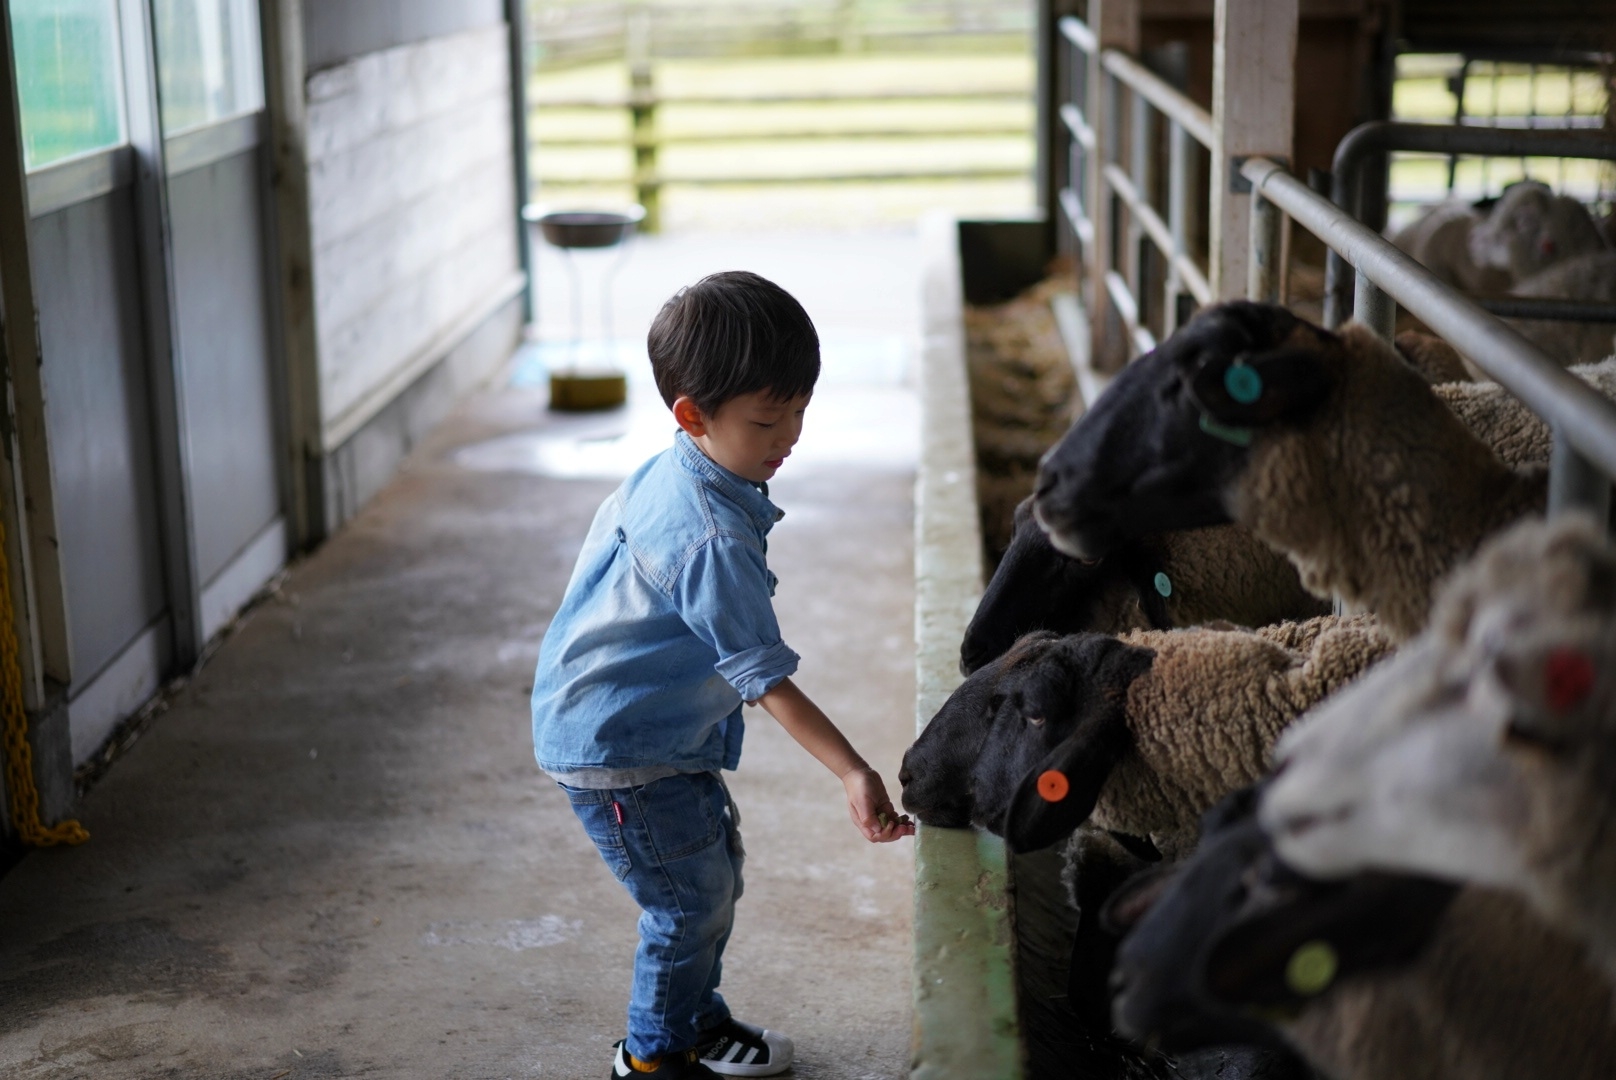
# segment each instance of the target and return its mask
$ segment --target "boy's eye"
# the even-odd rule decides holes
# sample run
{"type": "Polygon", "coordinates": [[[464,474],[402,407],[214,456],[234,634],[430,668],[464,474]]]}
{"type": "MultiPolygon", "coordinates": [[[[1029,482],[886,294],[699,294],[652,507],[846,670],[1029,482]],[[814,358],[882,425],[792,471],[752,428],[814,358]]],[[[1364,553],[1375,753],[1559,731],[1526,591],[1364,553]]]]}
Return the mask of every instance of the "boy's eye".
{"type": "Polygon", "coordinates": [[[775,422],[754,421],[755,424],[761,428],[767,429],[775,426],[775,422]]]}

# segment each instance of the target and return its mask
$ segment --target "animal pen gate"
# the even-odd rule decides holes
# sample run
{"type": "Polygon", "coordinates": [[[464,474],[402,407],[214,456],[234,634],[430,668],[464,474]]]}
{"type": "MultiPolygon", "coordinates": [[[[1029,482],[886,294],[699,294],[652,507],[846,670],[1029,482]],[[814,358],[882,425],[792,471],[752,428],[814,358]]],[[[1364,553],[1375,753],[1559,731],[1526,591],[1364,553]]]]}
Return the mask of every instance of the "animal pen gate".
{"type": "MultiPolygon", "coordinates": [[[[1479,302],[1459,294],[1355,217],[1362,162],[1368,153],[1432,140],[1445,153],[1550,153],[1616,161],[1616,142],[1573,133],[1371,124],[1341,143],[1336,155],[1336,202],[1295,176],[1288,164],[1291,88],[1286,33],[1294,45],[1297,6],[1291,3],[1287,26],[1236,27],[1220,9],[1217,41],[1254,41],[1243,73],[1220,72],[1220,80],[1270,86],[1265,128],[1232,129],[1224,116],[1203,109],[1108,40],[1129,35],[1111,24],[1067,18],[1046,25],[1045,64],[1064,49],[1058,68],[1064,100],[1052,104],[1044,146],[1045,221],[935,223],[928,233],[927,320],[923,380],[922,464],[917,484],[917,731],[957,685],[958,646],[983,583],[960,309],[971,289],[1031,284],[1054,247],[1079,256],[1088,272],[1085,312],[1074,300],[1056,313],[1073,359],[1103,345],[1107,317],[1122,324],[1126,353],[1146,352],[1200,304],[1241,297],[1277,303],[1283,290],[1286,217],[1319,239],[1335,267],[1331,326],[1349,317],[1342,289],[1352,288],[1351,315],[1387,337],[1400,304],[1545,420],[1553,431],[1549,513],[1579,509],[1607,516],[1616,464],[1616,406],[1544,355],[1486,308],[1508,315],[1552,313],[1519,301],[1479,302]],[[1164,217],[1147,199],[1148,141],[1138,137],[1153,113],[1166,119],[1167,209],[1164,217]],[[1194,197],[1188,164],[1197,145],[1212,157],[1210,197],[1194,197]],[[1197,213],[1209,216],[1205,271],[1189,248],[1197,213]],[[1154,297],[1144,288],[1151,257],[1160,271],[1154,297]]],[[[922,829],[917,837],[913,1078],[1021,1077],[1026,1052],[1016,1002],[1015,868],[998,839],[975,830],[922,829]]],[[[1609,316],[1595,306],[1561,303],[1557,316],[1609,316]]],[[[1090,19],[1122,6],[1114,0],[1090,0],[1090,19]]],[[[1220,85],[1213,100],[1227,101],[1239,86],[1220,85]]]]}

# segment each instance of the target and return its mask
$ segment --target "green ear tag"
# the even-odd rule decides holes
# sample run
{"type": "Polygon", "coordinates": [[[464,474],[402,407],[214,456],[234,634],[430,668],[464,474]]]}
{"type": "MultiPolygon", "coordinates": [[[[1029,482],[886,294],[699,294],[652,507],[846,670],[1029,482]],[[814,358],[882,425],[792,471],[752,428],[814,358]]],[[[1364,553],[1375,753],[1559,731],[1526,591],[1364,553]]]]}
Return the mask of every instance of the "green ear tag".
{"type": "Polygon", "coordinates": [[[1248,365],[1237,363],[1226,369],[1224,377],[1225,388],[1233,400],[1242,404],[1251,404],[1261,397],[1263,390],[1263,381],[1260,373],[1248,365]]]}
{"type": "Polygon", "coordinates": [[[1314,940],[1299,946],[1288,960],[1285,973],[1286,984],[1295,993],[1305,996],[1313,996],[1323,991],[1333,982],[1338,970],[1338,957],[1336,951],[1328,941],[1314,940]]]}
{"type": "Polygon", "coordinates": [[[1166,598],[1171,596],[1172,592],[1172,585],[1170,579],[1166,573],[1162,572],[1158,572],[1154,575],[1153,584],[1155,589],[1161,597],[1166,598]]]}
{"type": "Polygon", "coordinates": [[[1239,447],[1249,447],[1253,440],[1253,432],[1251,428],[1226,425],[1216,420],[1207,414],[1202,413],[1199,420],[1199,427],[1206,434],[1239,447]]]}

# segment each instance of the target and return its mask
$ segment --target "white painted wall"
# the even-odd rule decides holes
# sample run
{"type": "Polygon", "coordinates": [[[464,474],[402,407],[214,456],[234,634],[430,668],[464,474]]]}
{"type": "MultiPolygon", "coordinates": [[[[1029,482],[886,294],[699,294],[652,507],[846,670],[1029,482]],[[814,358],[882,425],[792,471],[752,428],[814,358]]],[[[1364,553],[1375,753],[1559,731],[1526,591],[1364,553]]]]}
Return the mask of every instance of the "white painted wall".
{"type": "Polygon", "coordinates": [[[492,297],[510,295],[518,274],[507,29],[497,25],[370,53],[311,74],[307,80],[309,186],[322,414],[328,448],[393,397],[402,378],[440,358],[445,336],[487,310],[492,297]]]}

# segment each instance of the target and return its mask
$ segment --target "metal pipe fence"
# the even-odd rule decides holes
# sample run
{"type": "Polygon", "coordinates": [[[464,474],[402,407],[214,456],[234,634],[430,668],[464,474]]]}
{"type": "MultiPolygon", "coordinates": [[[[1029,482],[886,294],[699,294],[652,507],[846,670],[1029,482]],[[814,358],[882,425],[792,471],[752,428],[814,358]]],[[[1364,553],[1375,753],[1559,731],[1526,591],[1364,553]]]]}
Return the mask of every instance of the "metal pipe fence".
{"type": "Polygon", "coordinates": [[[1616,475],[1616,405],[1553,361],[1469,297],[1465,297],[1330,200],[1318,194],[1276,162],[1260,157],[1244,161],[1239,172],[1252,184],[1253,204],[1249,293],[1255,299],[1268,299],[1276,287],[1280,211],[1314,234],[1356,271],[1353,317],[1390,339],[1397,304],[1404,307],[1550,424],[1555,437],[1550,482],[1550,513],[1581,507],[1603,518],[1608,514],[1611,478],[1616,475]]]}
{"type": "Polygon", "coordinates": [[[1192,307],[1209,303],[1213,297],[1207,273],[1190,252],[1189,234],[1193,214],[1206,215],[1205,197],[1190,180],[1191,160],[1194,144],[1211,151],[1217,139],[1211,114],[1131,57],[1117,49],[1102,49],[1090,26],[1070,15],[1058,20],[1066,98],[1058,107],[1063,144],[1053,148],[1058,161],[1056,198],[1084,256],[1095,287],[1102,290],[1122,323],[1132,351],[1141,353],[1156,346],[1152,321],[1169,335],[1192,307]],[[1165,123],[1167,168],[1164,212],[1155,205],[1150,194],[1161,178],[1152,174],[1153,128],[1165,123]],[[1152,303],[1147,244],[1159,254],[1164,270],[1159,309],[1152,303]],[[1089,101],[1092,65],[1098,65],[1101,101],[1089,101]],[[1125,244],[1119,243],[1111,224],[1125,222],[1125,244]],[[1125,90],[1129,108],[1122,109],[1125,90]]]}
{"type": "MultiPolygon", "coordinates": [[[[1332,163],[1331,201],[1359,221],[1382,220],[1384,208],[1365,205],[1365,178],[1369,167],[1393,150],[1505,157],[1548,157],[1616,161],[1616,139],[1609,135],[1574,129],[1483,128],[1466,125],[1442,125],[1379,121],[1361,125],[1347,134],[1338,145],[1332,163]]],[[[1481,307],[1495,314],[1517,317],[1583,321],[1616,321],[1616,306],[1559,300],[1510,299],[1477,301],[1481,307]]],[[[1346,320],[1350,294],[1356,286],[1346,271],[1346,262],[1340,254],[1331,250],[1326,263],[1325,322],[1331,328],[1346,320]]]]}

